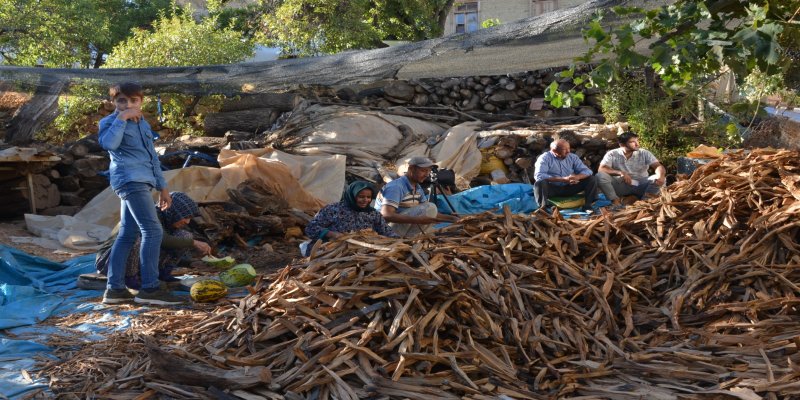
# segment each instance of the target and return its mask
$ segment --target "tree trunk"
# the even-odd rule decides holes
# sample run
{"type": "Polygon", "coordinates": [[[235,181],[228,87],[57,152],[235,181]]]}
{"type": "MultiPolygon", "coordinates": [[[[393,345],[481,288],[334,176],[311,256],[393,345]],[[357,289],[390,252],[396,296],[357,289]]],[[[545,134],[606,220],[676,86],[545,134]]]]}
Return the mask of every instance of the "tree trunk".
{"type": "Polygon", "coordinates": [[[252,366],[245,368],[228,369],[228,370],[218,368],[205,364],[196,364],[162,350],[154,340],[147,338],[146,346],[151,365],[161,378],[173,382],[204,387],[214,386],[229,389],[243,389],[269,382],[270,378],[269,370],[262,366],[252,366]]]}
{"type": "Polygon", "coordinates": [[[278,113],[270,108],[259,108],[255,109],[208,114],[205,118],[204,125],[204,130],[207,135],[211,136],[222,137],[226,132],[231,130],[258,133],[262,132],[270,128],[277,118],[278,113]]]}
{"type": "Polygon", "coordinates": [[[437,12],[437,20],[441,35],[445,30],[446,21],[452,7],[456,0],[447,0],[443,6],[437,12]]]}
{"type": "Polygon", "coordinates": [[[58,99],[66,84],[67,80],[52,80],[42,77],[32,99],[22,106],[15,114],[9,122],[9,127],[6,132],[6,142],[17,145],[25,144],[32,141],[35,133],[39,130],[49,125],[58,115],[58,99]]]}
{"type": "Polygon", "coordinates": [[[287,93],[263,93],[265,94],[243,95],[238,99],[229,99],[224,102],[220,110],[222,112],[240,111],[258,108],[268,108],[283,112],[293,110],[304,99],[297,94],[287,93]]]}
{"type": "MultiPolygon", "coordinates": [[[[325,56],[224,65],[130,69],[59,69],[19,67],[0,67],[0,79],[29,83],[45,75],[60,80],[90,80],[111,83],[136,80],[152,93],[169,91],[187,94],[238,94],[244,92],[243,88],[253,88],[259,92],[284,91],[306,85],[335,86],[357,85],[392,79],[406,79],[451,76],[497,75],[570,65],[576,57],[584,55],[589,48],[580,32],[599,10],[615,6],[633,6],[653,8],[675,0],[594,0],[575,7],[555,11],[544,16],[537,16],[478,31],[374,50],[346,52],[325,56]]],[[[624,21],[609,15],[602,23],[610,25],[632,20],[635,16],[626,16],[624,21]]],[[[636,48],[645,52],[650,41],[640,41],[636,48]]],[[[444,19],[450,8],[443,8],[439,17],[444,19]]]]}

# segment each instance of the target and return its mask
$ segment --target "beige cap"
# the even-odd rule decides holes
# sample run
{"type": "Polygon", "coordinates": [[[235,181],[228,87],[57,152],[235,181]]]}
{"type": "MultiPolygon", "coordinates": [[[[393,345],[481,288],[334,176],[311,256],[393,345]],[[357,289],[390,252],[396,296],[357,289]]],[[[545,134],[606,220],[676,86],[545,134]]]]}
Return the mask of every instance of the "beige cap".
{"type": "Polygon", "coordinates": [[[414,156],[408,161],[408,165],[411,166],[415,166],[425,168],[431,167],[435,165],[433,161],[426,157],[422,156],[414,156]]]}

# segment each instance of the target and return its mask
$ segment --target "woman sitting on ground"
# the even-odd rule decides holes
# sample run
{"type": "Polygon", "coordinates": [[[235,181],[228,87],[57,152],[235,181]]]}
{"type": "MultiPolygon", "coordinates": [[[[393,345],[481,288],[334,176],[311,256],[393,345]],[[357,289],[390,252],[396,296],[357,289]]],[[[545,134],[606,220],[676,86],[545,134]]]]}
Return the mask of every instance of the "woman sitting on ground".
{"type": "MultiPolygon", "coordinates": [[[[179,279],[172,276],[171,272],[179,263],[182,259],[189,258],[191,250],[195,250],[202,255],[208,255],[212,252],[210,246],[204,242],[195,240],[192,233],[185,229],[192,217],[199,215],[199,209],[197,205],[189,196],[182,192],[171,192],[172,202],[171,206],[163,211],[158,210],[158,217],[164,229],[164,234],[161,242],[161,246],[158,269],[158,280],[169,283],[179,281],[179,279]]],[[[136,289],[141,288],[140,271],[140,258],[138,253],[140,236],[127,258],[125,281],[127,288],[136,289]]],[[[96,254],[96,267],[99,274],[107,274],[112,246],[116,237],[115,233],[96,254]]]]}
{"type": "Polygon", "coordinates": [[[367,229],[371,229],[380,235],[395,238],[399,237],[391,229],[378,211],[371,207],[371,203],[378,193],[371,184],[365,181],[355,181],[348,186],[343,195],[342,201],[323,207],[308,224],[305,229],[305,233],[311,240],[307,245],[304,256],[308,256],[315,241],[320,240],[324,242],[341,236],[346,233],[367,229]]]}

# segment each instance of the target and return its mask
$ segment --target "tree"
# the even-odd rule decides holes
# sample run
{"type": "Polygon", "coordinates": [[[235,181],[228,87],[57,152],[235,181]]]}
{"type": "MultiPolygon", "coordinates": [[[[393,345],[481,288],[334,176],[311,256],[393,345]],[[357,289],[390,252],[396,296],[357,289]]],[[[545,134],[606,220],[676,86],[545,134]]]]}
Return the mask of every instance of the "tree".
{"type": "Polygon", "coordinates": [[[436,37],[441,35],[447,15],[455,0],[353,0],[344,2],[337,0],[284,0],[273,13],[264,15],[264,29],[261,34],[265,40],[280,46],[289,54],[300,55],[314,55],[322,53],[334,53],[345,50],[385,47],[380,40],[387,39],[417,41],[436,37]]]}
{"type": "Polygon", "coordinates": [[[214,18],[208,18],[198,23],[187,13],[159,18],[155,23],[153,32],[142,29],[136,30],[130,38],[115,47],[105,63],[108,68],[142,68],[158,66],[178,66],[224,64],[239,62],[252,55],[254,51],[254,44],[249,40],[243,38],[242,34],[229,28],[218,30],[214,18]]]}
{"type": "Polygon", "coordinates": [[[584,38],[595,43],[590,51],[576,61],[596,64],[589,75],[591,83],[601,88],[623,79],[627,72],[637,69],[649,69],[664,83],[663,89],[673,92],[704,84],[726,66],[734,71],[740,82],[753,72],[780,73],[791,67],[793,61],[791,53],[782,48],[781,43],[797,37],[800,24],[800,0],[766,0],[745,2],[737,0],[680,0],[671,5],[648,11],[638,8],[615,7],[611,11],[618,15],[641,14],[641,18],[617,27],[604,28],[601,15],[594,19],[584,32],[584,38]],[[636,46],[641,41],[652,41],[645,52],[637,51],[636,46]]]}
{"type": "MultiPolygon", "coordinates": [[[[602,14],[590,23],[582,35],[593,45],[587,53],[575,61],[585,64],[594,63],[589,73],[578,77],[575,66],[561,75],[565,78],[572,78],[574,86],[589,85],[603,90],[602,103],[606,117],[611,120],[625,119],[642,137],[642,142],[659,154],[673,156],[681,152],[680,147],[688,145],[685,137],[671,126],[671,121],[695,113],[702,88],[727,69],[733,70],[739,84],[754,75],[782,75],[788,78],[796,71],[798,38],[800,33],[800,0],[763,0],[755,1],[725,0],[678,0],[674,4],[647,11],[640,8],[613,7],[612,12],[618,16],[639,16],[631,22],[615,26],[604,26],[602,14]]],[[[570,107],[582,101],[580,90],[560,88],[557,82],[546,90],[546,97],[555,107],[570,107]]],[[[734,124],[729,124],[722,133],[707,132],[720,138],[719,145],[731,145],[741,140],[734,124]]],[[[750,122],[754,121],[758,108],[759,94],[750,122]]]]}
{"type": "Polygon", "coordinates": [[[0,54],[5,64],[23,66],[42,65],[46,67],[98,67],[103,64],[104,57],[116,44],[128,37],[133,27],[148,27],[159,14],[171,14],[171,0],[40,0],[36,1],[22,0],[0,0],[0,54]]]}

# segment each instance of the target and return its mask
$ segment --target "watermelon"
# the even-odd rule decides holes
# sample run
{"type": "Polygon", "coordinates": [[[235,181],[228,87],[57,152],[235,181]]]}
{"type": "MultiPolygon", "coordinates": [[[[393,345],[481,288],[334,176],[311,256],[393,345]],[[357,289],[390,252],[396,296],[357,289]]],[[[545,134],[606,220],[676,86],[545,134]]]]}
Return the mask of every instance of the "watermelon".
{"type": "Polygon", "coordinates": [[[214,302],[224,297],[228,294],[228,290],[225,284],[219,281],[213,280],[202,280],[193,284],[190,289],[190,296],[195,302],[202,303],[214,302]]]}
{"type": "Polygon", "coordinates": [[[212,256],[204,256],[201,260],[212,266],[220,268],[225,268],[229,267],[235,263],[235,259],[231,256],[227,256],[223,258],[219,258],[212,256]]]}
{"type": "Polygon", "coordinates": [[[250,284],[254,281],[257,274],[252,265],[248,264],[239,264],[226,271],[220,273],[219,277],[222,282],[229,287],[238,287],[250,284]]]}

